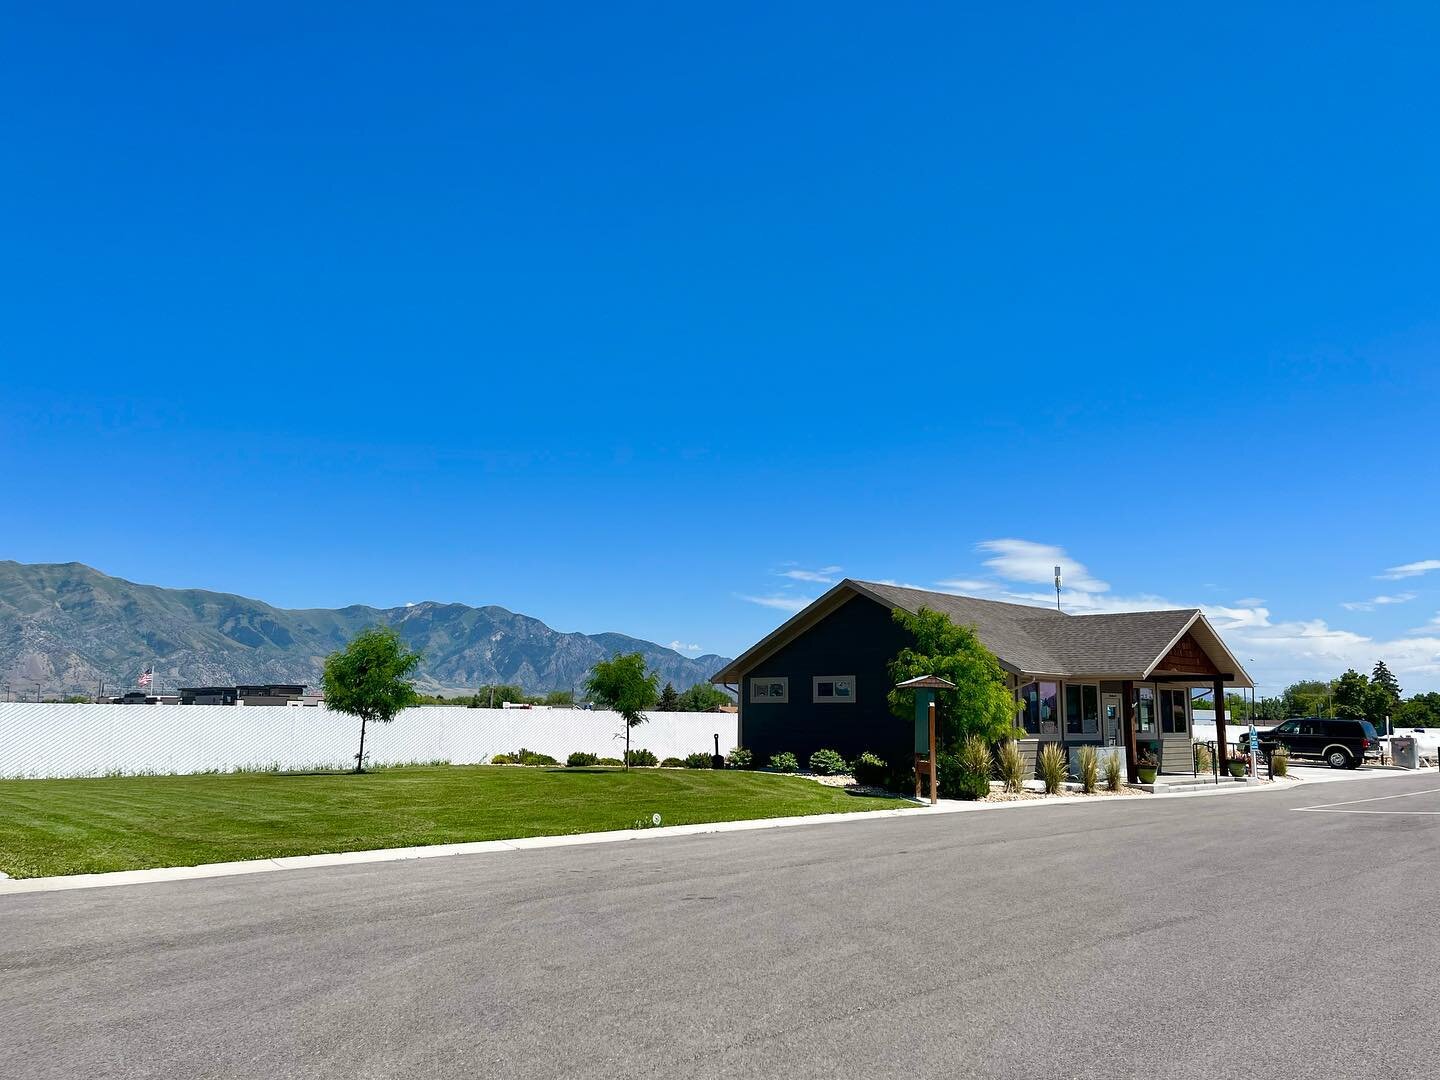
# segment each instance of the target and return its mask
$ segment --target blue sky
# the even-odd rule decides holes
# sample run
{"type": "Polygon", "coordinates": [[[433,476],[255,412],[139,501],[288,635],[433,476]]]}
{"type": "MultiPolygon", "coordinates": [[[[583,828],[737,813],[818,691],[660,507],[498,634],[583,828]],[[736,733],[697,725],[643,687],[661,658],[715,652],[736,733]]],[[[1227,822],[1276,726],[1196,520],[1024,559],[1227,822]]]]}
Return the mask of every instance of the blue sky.
{"type": "Polygon", "coordinates": [[[847,5],[309,5],[44,5],[10,13],[0,49],[0,223],[7,257],[0,261],[1,460],[7,496],[2,558],[81,561],[141,582],[226,589],[294,607],[439,599],[506,605],[565,629],[612,630],[733,655],[840,574],[1043,599],[1054,559],[1066,564],[1074,610],[1170,603],[1206,605],[1266,687],[1387,657],[1407,689],[1440,688],[1440,538],[1435,436],[1440,420],[1440,214],[1435,71],[1440,11],[1433,6],[1223,6],[847,5]]]}

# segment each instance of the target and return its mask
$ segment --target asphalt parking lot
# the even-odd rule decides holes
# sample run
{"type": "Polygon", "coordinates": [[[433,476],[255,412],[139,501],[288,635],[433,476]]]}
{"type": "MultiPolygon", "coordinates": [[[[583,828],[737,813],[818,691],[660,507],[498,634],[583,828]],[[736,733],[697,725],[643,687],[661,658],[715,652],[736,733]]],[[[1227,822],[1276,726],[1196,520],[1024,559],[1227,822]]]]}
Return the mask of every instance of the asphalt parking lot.
{"type": "Polygon", "coordinates": [[[0,898],[0,1055],[6,1077],[730,1077],[939,1076],[1373,1078],[1433,1073],[1434,976],[1440,948],[1418,928],[1387,929],[1392,912],[1432,910],[1440,896],[1440,777],[1430,773],[1191,798],[1137,798],[547,850],[0,898]]]}

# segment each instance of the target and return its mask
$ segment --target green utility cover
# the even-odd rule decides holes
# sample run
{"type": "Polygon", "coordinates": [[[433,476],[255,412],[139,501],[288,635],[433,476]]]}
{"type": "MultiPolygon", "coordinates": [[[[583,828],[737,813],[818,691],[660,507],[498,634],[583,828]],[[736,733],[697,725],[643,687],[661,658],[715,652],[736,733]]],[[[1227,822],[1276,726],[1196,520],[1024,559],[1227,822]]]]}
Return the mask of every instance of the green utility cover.
{"type": "Polygon", "coordinates": [[[921,689],[915,692],[915,752],[925,754],[929,753],[929,705],[934,700],[935,690],[921,689]]]}

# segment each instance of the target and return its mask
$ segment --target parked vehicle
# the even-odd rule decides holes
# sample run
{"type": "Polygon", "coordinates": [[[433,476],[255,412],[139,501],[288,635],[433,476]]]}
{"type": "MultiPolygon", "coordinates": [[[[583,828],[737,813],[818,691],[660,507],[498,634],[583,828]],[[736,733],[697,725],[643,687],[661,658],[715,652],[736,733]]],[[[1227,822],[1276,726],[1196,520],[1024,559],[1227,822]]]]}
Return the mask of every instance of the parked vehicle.
{"type": "Polygon", "coordinates": [[[1379,736],[1372,724],[1363,720],[1305,717],[1288,719],[1270,731],[1257,733],[1262,751],[1278,745],[1285,746],[1292,758],[1323,759],[1334,768],[1357,768],[1367,759],[1378,759],[1381,751],[1379,736]]]}

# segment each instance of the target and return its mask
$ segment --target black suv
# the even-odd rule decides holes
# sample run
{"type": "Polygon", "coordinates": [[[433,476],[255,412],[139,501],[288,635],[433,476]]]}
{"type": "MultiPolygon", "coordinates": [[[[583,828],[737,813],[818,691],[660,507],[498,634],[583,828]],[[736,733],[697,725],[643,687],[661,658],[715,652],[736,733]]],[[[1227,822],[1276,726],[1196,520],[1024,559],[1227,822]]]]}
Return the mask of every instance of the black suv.
{"type": "Polygon", "coordinates": [[[1378,735],[1372,724],[1365,720],[1305,717],[1288,719],[1272,730],[1257,733],[1262,750],[1284,745],[1292,757],[1321,759],[1326,761],[1334,768],[1358,768],[1366,758],[1378,758],[1381,750],[1378,735]]]}

